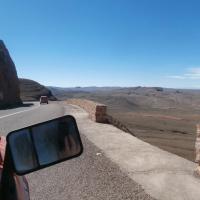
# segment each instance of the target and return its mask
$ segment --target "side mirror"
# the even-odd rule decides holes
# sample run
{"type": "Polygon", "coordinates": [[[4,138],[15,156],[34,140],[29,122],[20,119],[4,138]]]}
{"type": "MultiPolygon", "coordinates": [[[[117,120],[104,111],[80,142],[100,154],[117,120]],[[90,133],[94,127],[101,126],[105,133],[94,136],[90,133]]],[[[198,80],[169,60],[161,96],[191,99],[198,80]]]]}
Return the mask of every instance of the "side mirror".
{"type": "Polygon", "coordinates": [[[8,134],[7,139],[7,143],[13,165],[13,169],[15,173],[19,175],[23,175],[44,168],[81,155],[83,148],[80,136],[75,119],[71,116],[66,116],[55,119],[18,130],[12,132],[8,134]]]}

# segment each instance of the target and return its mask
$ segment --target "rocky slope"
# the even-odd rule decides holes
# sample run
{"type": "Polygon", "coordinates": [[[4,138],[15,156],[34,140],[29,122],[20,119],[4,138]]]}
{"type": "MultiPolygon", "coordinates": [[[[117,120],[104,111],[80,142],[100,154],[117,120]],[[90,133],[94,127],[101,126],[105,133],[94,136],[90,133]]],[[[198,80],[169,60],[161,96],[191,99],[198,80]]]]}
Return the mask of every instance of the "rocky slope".
{"type": "Polygon", "coordinates": [[[12,60],[6,47],[2,40],[0,40],[0,107],[4,107],[11,106],[19,104],[21,104],[20,94],[19,83],[15,66],[13,61],[12,60]]]}
{"type": "Polygon", "coordinates": [[[52,95],[51,91],[44,86],[35,81],[27,79],[19,79],[20,85],[20,89],[21,99],[24,101],[38,101],[40,98],[40,96],[48,96],[49,100],[56,100],[56,98],[52,95]]]}

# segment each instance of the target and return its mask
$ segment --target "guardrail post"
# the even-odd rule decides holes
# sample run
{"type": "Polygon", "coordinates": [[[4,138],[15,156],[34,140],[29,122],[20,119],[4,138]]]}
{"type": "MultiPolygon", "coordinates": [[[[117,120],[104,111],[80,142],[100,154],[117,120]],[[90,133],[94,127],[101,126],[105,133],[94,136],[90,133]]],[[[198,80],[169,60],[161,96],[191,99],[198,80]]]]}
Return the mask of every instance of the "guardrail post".
{"type": "Polygon", "coordinates": [[[197,124],[196,127],[196,134],[197,132],[196,137],[195,148],[196,156],[195,154],[196,158],[195,156],[195,162],[199,164],[198,165],[196,169],[195,170],[195,174],[199,176],[200,178],[200,124],[197,124]]]}

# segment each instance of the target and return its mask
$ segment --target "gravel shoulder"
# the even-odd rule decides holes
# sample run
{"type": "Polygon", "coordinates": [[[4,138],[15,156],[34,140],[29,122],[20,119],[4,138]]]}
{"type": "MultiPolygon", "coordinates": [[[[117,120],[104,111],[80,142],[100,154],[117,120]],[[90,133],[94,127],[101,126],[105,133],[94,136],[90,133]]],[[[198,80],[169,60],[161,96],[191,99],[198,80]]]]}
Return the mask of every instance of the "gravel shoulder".
{"type": "Polygon", "coordinates": [[[81,135],[83,141],[84,149],[84,153],[78,158],[64,162],[46,169],[33,173],[27,176],[29,181],[30,186],[31,198],[33,200],[47,200],[64,200],[68,199],[73,200],[142,200],[152,200],[154,199],[144,192],[144,189],[137,183],[131,179],[124,173],[120,169],[117,165],[110,161],[105,155],[103,151],[102,151],[93,144],[83,135],[81,135]]]}

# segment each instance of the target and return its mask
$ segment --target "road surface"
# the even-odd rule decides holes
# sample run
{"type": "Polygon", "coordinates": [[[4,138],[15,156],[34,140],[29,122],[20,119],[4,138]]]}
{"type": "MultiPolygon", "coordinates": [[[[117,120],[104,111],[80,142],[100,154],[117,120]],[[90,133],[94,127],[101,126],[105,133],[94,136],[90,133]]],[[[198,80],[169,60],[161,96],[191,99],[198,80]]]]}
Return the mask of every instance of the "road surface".
{"type": "MultiPolygon", "coordinates": [[[[82,134],[81,135],[84,147],[84,153],[78,158],[65,162],[56,165],[27,175],[30,187],[31,200],[106,200],[132,200],[136,199],[147,200],[154,199],[145,193],[141,186],[140,186],[121,171],[119,167],[108,159],[104,154],[104,152],[99,149],[82,134]]],[[[28,105],[24,107],[20,108],[5,110],[0,110],[0,131],[1,135],[6,135],[11,131],[61,116],[63,116],[67,111],[67,107],[57,103],[52,103],[48,105],[44,105],[40,106],[37,102],[32,105],[28,105]]]]}

